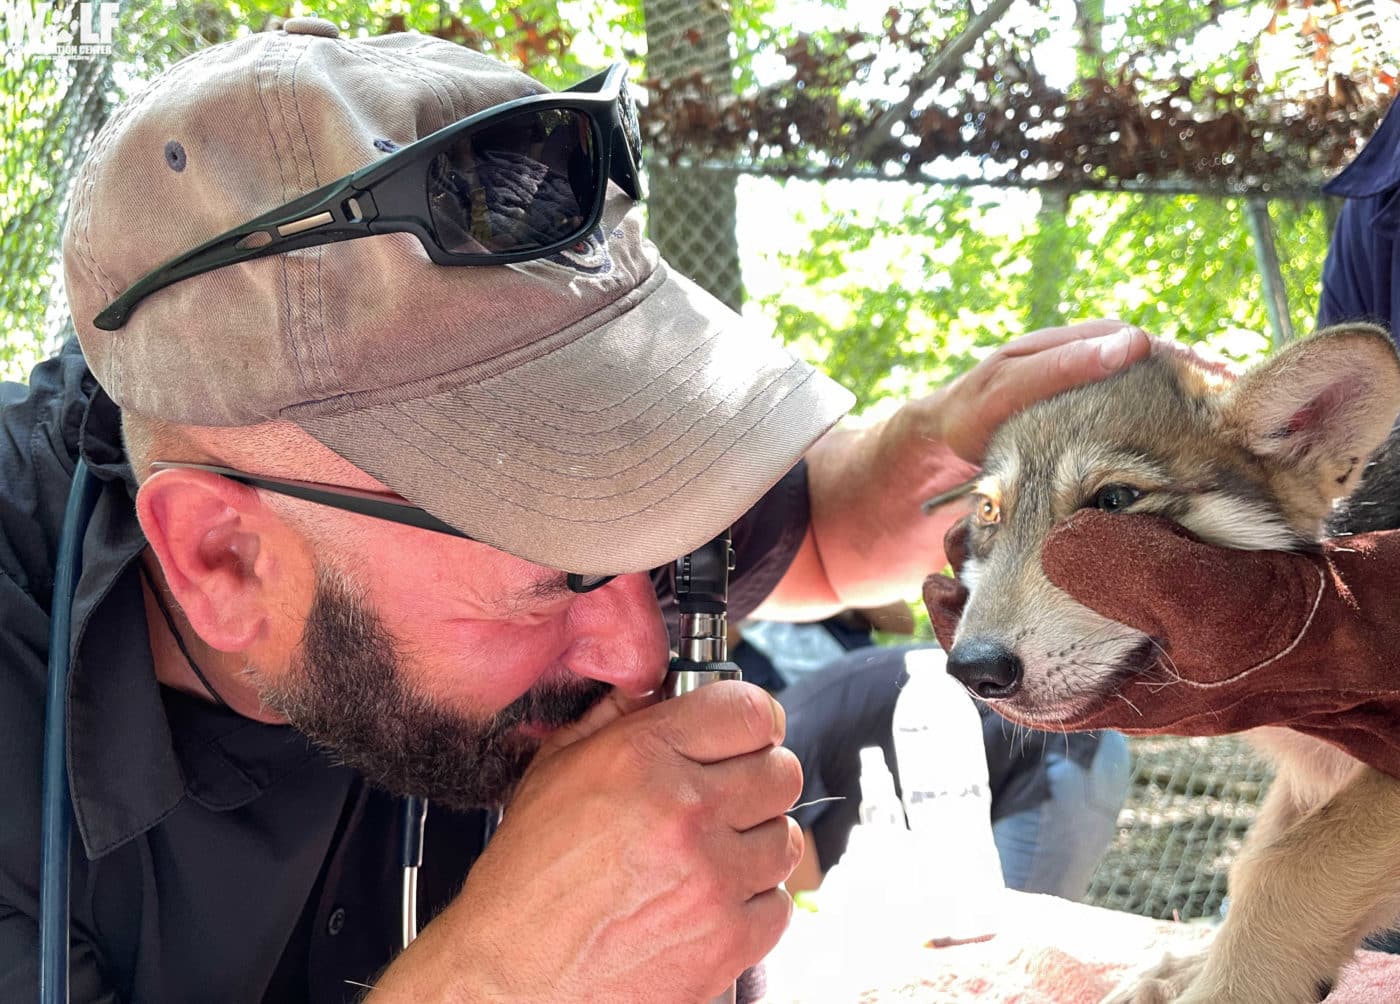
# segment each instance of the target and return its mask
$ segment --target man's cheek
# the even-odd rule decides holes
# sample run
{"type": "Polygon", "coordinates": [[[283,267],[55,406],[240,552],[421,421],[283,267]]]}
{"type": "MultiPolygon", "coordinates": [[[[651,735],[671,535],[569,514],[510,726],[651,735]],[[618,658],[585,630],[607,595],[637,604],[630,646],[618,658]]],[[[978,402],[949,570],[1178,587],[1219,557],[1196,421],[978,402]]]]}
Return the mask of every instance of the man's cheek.
{"type": "Polygon", "coordinates": [[[503,622],[456,621],[446,625],[433,646],[433,657],[415,673],[407,667],[409,675],[418,675],[429,697],[437,703],[481,714],[494,714],[528,691],[540,681],[561,674],[561,657],[566,647],[558,626],[550,624],[513,625],[503,622]]]}

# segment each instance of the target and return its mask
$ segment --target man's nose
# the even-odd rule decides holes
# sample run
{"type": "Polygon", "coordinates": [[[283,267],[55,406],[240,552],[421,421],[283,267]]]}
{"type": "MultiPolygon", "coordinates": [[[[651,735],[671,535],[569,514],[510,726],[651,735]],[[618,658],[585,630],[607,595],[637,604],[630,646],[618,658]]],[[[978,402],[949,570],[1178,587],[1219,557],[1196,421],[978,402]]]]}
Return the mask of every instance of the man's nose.
{"type": "Polygon", "coordinates": [[[1017,656],[999,643],[975,638],[957,642],[947,659],[947,670],[977,696],[986,700],[1007,698],[1018,692],[1021,686],[1023,671],[1021,662],[1017,656]]]}
{"type": "Polygon", "coordinates": [[[572,673],[610,684],[629,696],[641,696],[659,687],[669,662],[669,639],[650,577],[643,572],[618,577],[603,587],[577,597],[570,607],[567,624],[570,640],[562,658],[563,665],[572,673]]]}

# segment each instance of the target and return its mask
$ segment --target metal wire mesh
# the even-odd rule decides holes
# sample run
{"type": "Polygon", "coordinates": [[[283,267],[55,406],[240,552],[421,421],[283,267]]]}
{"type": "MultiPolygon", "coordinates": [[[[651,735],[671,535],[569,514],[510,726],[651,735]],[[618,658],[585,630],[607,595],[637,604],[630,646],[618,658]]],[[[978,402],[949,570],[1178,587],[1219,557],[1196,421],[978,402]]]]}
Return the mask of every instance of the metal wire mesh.
{"type": "MultiPolygon", "coordinates": [[[[24,378],[24,363],[54,350],[72,330],[64,299],[60,259],[61,229],[67,211],[72,179],[102,124],[140,81],[200,47],[223,40],[236,25],[228,16],[218,17],[205,5],[122,3],[109,51],[79,58],[31,53],[13,33],[5,37],[11,47],[0,51],[0,86],[11,105],[4,116],[5,134],[0,154],[0,258],[6,278],[0,289],[0,379],[24,378]]],[[[35,10],[53,20],[72,17],[76,11],[56,6],[49,12],[41,2],[35,10]]]]}
{"type": "MultiPolygon", "coordinates": [[[[978,106],[937,133],[991,172],[984,180],[1000,178],[997,155],[972,148],[988,142],[986,109],[1014,103],[1018,124],[1030,107],[1049,114],[1065,95],[1027,96],[1010,77],[992,89],[976,63],[996,56],[1000,44],[1025,47],[1043,15],[1033,4],[994,0],[979,5],[934,4],[880,12],[883,27],[855,6],[831,5],[820,21],[798,27],[780,22],[791,12],[768,3],[733,5],[717,0],[641,0],[639,16],[555,9],[546,4],[500,6],[488,14],[421,0],[320,0],[319,13],[370,32],[408,28],[434,32],[520,62],[554,61],[579,38],[609,36],[603,47],[631,59],[651,100],[642,118],[655,148],[650,164],[650,232],[672,264],[734,307],[744,296],[734,224],[736,168],[794,174],[931,177],[898,164],[909,142],[884,143],[890,163],[837,164],[830,159],[872,129],[881,136],[896,133],[866,120],[866,97],[910,88],[904,102],[917,119],[893,125],[917,131],[956,112],[921,107],[945,72],[958,77],[946,91],[978,106]],[[916,71],[939,63],[947,55],[949,66],[933,76],[916,71]],[[868,89],[883,74],[893,89],[868,89]],[[902,45],[909,51],[887,66],[902,45]]],[[[19,375],[7,365],[18,346],[51,348],[65,329],[56,242],[67,203],[67,184],[95,129],[137,82],[197,48],[267,24],[302,5],[249,0],[239,5],[213,0],[123,0],[111,53],[88,61],[16,53],[12,27],[5,27],[3,90],[9,100],[0,172],[0,254],[9,279],[0,292],[0,375],[19,375]]],[[[1341,70],[1386,66],[1389,35],[1374,4],[1358,4],[1326,20],[1325,48],[1315,27],[1300,31],[1302,63],[1318,62],[1319,52],[1357,52],[1341,70]]],[[[1294,95],[1314,111],[1290,126],[1350,123],[1323,145],[1344,153],[1379,111],[1373,100],[1360,111],[1351,105],[1373,90],[1375,73],[1357,71],[1341,107],[1329,93],[1294,95]]],[[[1090,158],[1124,148],[1108,120],[1091,103],[1070,116],[1092,132],[1074,156],[1090,158]]],[[[4,0],[72,22],[77,5],[46,0],[4,0]]],[[[1178,149],[1202,131],[1194,126],[1147,141],[1144,150],[1178,149]]],[[[1161,119],[1131,87],[1121,97],[1128,119],[1161,119]]],[[[1055,169],[1078,178],[1093,165],[1063,162],[1055,169]]],[[[1057,175],[1032,172],[1015,183],[1037,185],[1057,175]]],[[[1318,142],[1283,144],[1289,150],[1320,148],[1318,142]]],[[[997,150],[1025,147],[1007,137],[997,150]]],[[[1195,31],[1220,14],[1211,7],[1195,31]]]]}
{"type": "MultiPolygon", "coordinates": [[[[53,349],[67,321],[62,299],[51,295],[61,284],[58,248],[58,223],[66,209],[68,182],[106,114],[105,92],[110,85],[110,63],[94,60],[49,67],[54,76],[48,82],[48,94],[29,90],[29,110],[36,125],[30,145],[21,150],[13,137],[7,137],[2,161],[5,211],[0,259],[4,262],[7,281],[0,285],[0,322],[7,337],[0,353],[0,368],[21,344],[53,349]]],[[[20,87],[7,88],[12,94],[25,92],[20,87]]],[[[27,82],[37,84],[37,76],[27,82]]]]}
{"type": "MultiPolygon", "coordinates": [[[[674,166],[654,161],[649,164],[648,222],[650,235],[669,262],[729,306],[738,309],[744,296],[735,223],[738,200],[733,176],[693,166],[674,166]]],[[[711,105],[723,103],[726,95],[715,93],[714,81],[731,81],[730,17],[721,5],[683,0],[649,0],[644,4],[647,25],[648,75],[684,84],[711,105]]]]}
{"type": "Polygon", "coordinates": [[[1241,739],[1131,739],[1134,767],[1130,792],[1119,817],[1119,833],[1094,876],[1085,900],[1093,904],[1157,918],[1187,920],[1218,917],[1227,892],[1228,872],[1273,775],[1269,764],[1241,739]]]}
{"type": "MultiPolygon", "coordinates": [[[[185,55],[244,31],[266,27],[259,15],[234,16],[227,7],[209,3],[185,4],[141,2],[122,4],[110,52],[84,59],[29,53],[9,34],[10,47],[0,51],[0,85],[11,103],[0,158],[0,250],[7,280],[0,288],[0,379],[23,379],[28,363],[52,351],[72,331],[63,296],[59,245],[72,179],[95,135],[112,110],[144,81],[185,55]]],[[[735,227],[736,198],[733,175],[657,162],[649,165],[649,230],[670,262],[726,303],[737,308],[743,296],[735,227]]],[[[729,80],[731,61],[728,11],[716,3],[693,4],[683,0],[647,0],[647,75],[687,82],[711,100],[722,103],[725,95],[713,94],[714,80],[729,80]]],[[[52,20],[67,16],[57,7],[49,14],[41,0],[35,10],[52,20]]],[[[402,26],[372,16],[369,22],[381,31],[402,26]]]]}

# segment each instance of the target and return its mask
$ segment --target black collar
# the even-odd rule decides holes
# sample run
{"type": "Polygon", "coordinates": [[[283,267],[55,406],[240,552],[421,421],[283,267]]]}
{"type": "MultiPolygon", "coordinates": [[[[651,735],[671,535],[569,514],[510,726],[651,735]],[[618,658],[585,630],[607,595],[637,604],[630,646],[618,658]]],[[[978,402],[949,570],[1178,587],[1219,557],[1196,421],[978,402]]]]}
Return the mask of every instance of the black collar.
{"type": "Polygon", "coordinates": [[[120,437],[120,410],[87,376],[83,389],[92,388],[79,431],[78,449],[94,476],[105,482],[88,529],[73,612],[75,656],[68,691],[68,773],[77,827],[89,858],[101,857],[160,822],[187,798],[209,810],[224,811],[246,805],[283,775],[319,758],[305,738],[289,727],[264,725],[157,683],[137,562],[147,543],[136,518],[134,501],[137,485],[120,437]]]}

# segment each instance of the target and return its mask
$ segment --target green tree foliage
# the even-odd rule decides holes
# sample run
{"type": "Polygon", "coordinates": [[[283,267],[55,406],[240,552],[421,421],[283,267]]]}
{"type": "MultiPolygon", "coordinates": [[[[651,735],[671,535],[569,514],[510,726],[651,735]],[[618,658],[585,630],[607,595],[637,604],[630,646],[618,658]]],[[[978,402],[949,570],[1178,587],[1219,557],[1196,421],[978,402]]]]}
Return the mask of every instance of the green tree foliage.
{"type": "MultiPolygon", "coordinates": [[[[864,408],[931,389],[1025,330],[1094,317],[1116,316],[1166,337],[1196,344],[1244,363],[1268,349],[1268,320],[1242,199],[1090,192],[1074,195],[1064,213],[1037,213],[1036,198],[1017,193],[958,189],[911,196],[900,211],[875,220],[823,204],[808,247],[772,255],[786,279],[762,301],[780,336],[810,358],[819,359],[858,395],[864,408]]],[[[1273,214],[1295,330],[1310,330],[1327,236],[1322,205],[1274,203],[1273,214]]]]}

